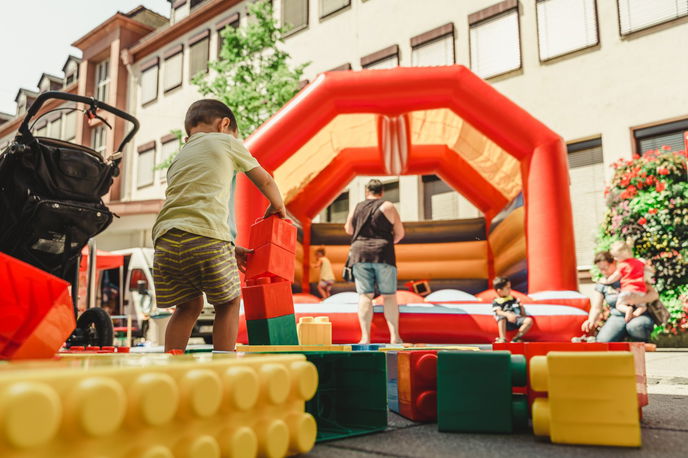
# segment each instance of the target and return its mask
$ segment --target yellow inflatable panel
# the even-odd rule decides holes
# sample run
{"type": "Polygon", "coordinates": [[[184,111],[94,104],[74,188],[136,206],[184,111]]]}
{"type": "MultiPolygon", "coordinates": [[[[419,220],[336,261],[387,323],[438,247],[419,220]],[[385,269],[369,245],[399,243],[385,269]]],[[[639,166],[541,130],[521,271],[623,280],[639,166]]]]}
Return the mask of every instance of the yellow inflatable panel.
{"type": "Polygon", "coordinates": [[[526,249],[526,241],[524,236],[502,251],[494,256],[494,265],[496,274],[501,275],[511,267],[526,258],[527,254],[526,249]]]}
{"type": "MultiPolygon", "coordinates": [[[[399,244],[395,246],[396,257],[399,262],[434,261],[452,261],[475,260],[484,260],[487,256],[487,241],[473,241],[471,242],[431,243],[423,244],[399,244]]],[[[331,245],[329,246],[324,246],[328,258],[333,263],[344,263],[349,253],[350,245],[331,245]]],[[[315,260],[315,251],[322,246],[311,246],[311,259],[315,260]]]]}
{"type": "Polygon", "coordinates": [[[558,443],[638,447],[642,445],[633,355],[629,352],[551,352],[546,356],[534,356],[530,362],[530,381],[532,390],[548,392],[548,398],[537,398],[532,407],[533,432],[537,435],[550,437],[552,442],[558,443]]]}
{"type": "Polygon", "coordinates": [[[493,253],[498,254],[517,239],[525,236],[525,222],[524,207],[520,207],[507,216],[492,232],[488,237],[488,240],[493,253]]]}

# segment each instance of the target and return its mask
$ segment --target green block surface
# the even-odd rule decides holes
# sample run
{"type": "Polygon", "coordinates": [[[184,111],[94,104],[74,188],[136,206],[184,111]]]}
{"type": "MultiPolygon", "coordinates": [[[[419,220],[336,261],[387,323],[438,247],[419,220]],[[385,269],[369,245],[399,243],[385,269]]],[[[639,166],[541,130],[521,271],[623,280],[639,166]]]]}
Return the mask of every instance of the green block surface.
{"type": "Polygon", "coordinates": [[[315,417],[318,426],[317,442],[332,440],[371,433],[385,430],[387,426],[387,386],[385,353],[379,352],[305,352],[306,358],[316,366],[319,376],[319,383],[316,395],[306,403],[306,411],[315,417]]]}
{"type": "MultiPolygon", "coordinates": [[[[520,355],[512,355],[505,351],[481,352],[438,352],[437,372],[438,376],[438,431],[508,433],[523,426],[523,396],[512,396],[512,375],[517,383],[525,379],[525,359],[520,355]]],[[[525,422],[527,426],[527,407],[525,422]]]]}
{"type": "Polygon", "coordinates": [[[284,316],[257,320],[247,320],[247,329],[249,344],[252,345],[298,345],[298,337],[296,327],[295,316],[292,314],[284,316]]]}

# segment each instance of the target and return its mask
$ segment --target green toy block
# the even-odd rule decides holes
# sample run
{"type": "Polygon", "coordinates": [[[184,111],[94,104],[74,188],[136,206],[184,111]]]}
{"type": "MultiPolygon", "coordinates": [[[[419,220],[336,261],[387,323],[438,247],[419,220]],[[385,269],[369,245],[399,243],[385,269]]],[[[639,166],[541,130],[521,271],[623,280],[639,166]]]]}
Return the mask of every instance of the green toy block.
{"type": "Polygon", "coordinates": [[[295,316],[291,314],[278,317],[255,320],[247,320],[247,332],[250,345],[299,345],[296,327],[295,316]]]}
{"type": "Polygon", "coordinates": [[[317,442],[321,442],[383,431],[387,428],[387,395],[386,360],[383,352],[305,352],[305,357],[317,367],[319,378],[319,385],[315,396],[306,403],[306,411],[315,417],[318,426],[317,442]]]}
{"type": "Polygon", "coordinates": [[[462,352],[440,351],[438,355],[437,371],[438,383],[437,399],[438,405],[438,430],[446,432],[470,432],[509,433],[527,428],[528,422],[528,409],[526,396],[512,394],[512,386],[526,386],[526,361],[522,355],[512,355],[507,351],[477,352],[470,351],[462,352]]]}

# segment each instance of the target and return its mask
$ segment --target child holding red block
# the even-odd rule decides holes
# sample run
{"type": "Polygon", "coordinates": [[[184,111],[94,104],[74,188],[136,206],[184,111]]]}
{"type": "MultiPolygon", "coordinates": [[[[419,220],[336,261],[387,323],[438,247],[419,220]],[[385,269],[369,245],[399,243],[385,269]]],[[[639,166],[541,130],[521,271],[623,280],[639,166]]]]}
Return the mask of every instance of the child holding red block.
{"type": "Polygon", "coordinates": [[[215,350],[234,351],[238,330],[241,293],[239,271],[244,271],[250,250],[234,245],[233,240],[236,232],[233,211],[236,174],[243,171],[271,203],[265,215],[287,216],[283,201],[275,181],[259,164],[238,138],[237,122],[230,108],[220,101],[205,99],[192,103],[185,116],[186,143],[168,168],[166,198],[153,228],[155,250],[153,271],[156,294],[156,304],[158,308],[176,307],[167,327],[165,338],[165,351],[185,349],[194,325],[204,306],[204,293],[215,310],[213,341],[215,350]]]}

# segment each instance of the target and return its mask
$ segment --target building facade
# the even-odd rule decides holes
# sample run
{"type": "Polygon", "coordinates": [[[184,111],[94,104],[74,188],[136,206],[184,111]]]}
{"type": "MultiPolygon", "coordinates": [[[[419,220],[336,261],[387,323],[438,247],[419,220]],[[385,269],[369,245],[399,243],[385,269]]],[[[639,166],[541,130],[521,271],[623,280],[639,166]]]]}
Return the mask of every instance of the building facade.
{"type": "MultiPolygon", "coordinates": [[[[610,163],[665,144],[684,150],[688,133],[688,92],[684,89],[688,63],[681,45],[688,36],[688,4],[671,0],[461,0],[273,0],[276,17],[291,29],[283,42],[295,65],[310,61],[305,77],[311,80],[324,71],[390,68],[396,66],[465,65],[562,136],[569,146],[570,181],[576,235],[578,265],[590,265],[596,232],[605,210],[603,190],[611,174],[610,163]]],[[[117,84],[105,90],[111,102],[129,111],[141,121],[141,129],[126,155],[122,181],[114,191],[111,205],[120,216],[98,241],[105,250],[150,245],[150,229],[164,197],[165,173],[155,168],[180,147],[173,130],[182,128],[186,106],[201,97],[190,79],[219,55],[221,29],[247,23],[246,1],[232,0],[172,0],[169,23],[149,23],[108,51],[94,49],[95,38],[85,37],[76,43],[84,46],[84,62],[80,63],[79,93],[99,93],[99,57],[109,59],[108,75],[117,74],[117,84]]],[[[479,211],[435,176],[382,177],[388,199],[397,203],[404,221],[477,217],[479,211]]],[[[319,215],[321,221],[342,222],[351,208],[364,197],[364,185],[369,177],[359,177],[350,183],[342,183],[343,193],[319,215]]],[[[77,141],[93,142],[92,126],[78,128],[77,141]]],[[[109,26],[105,23],[94,30],[94,37],[109,26]]]]}

